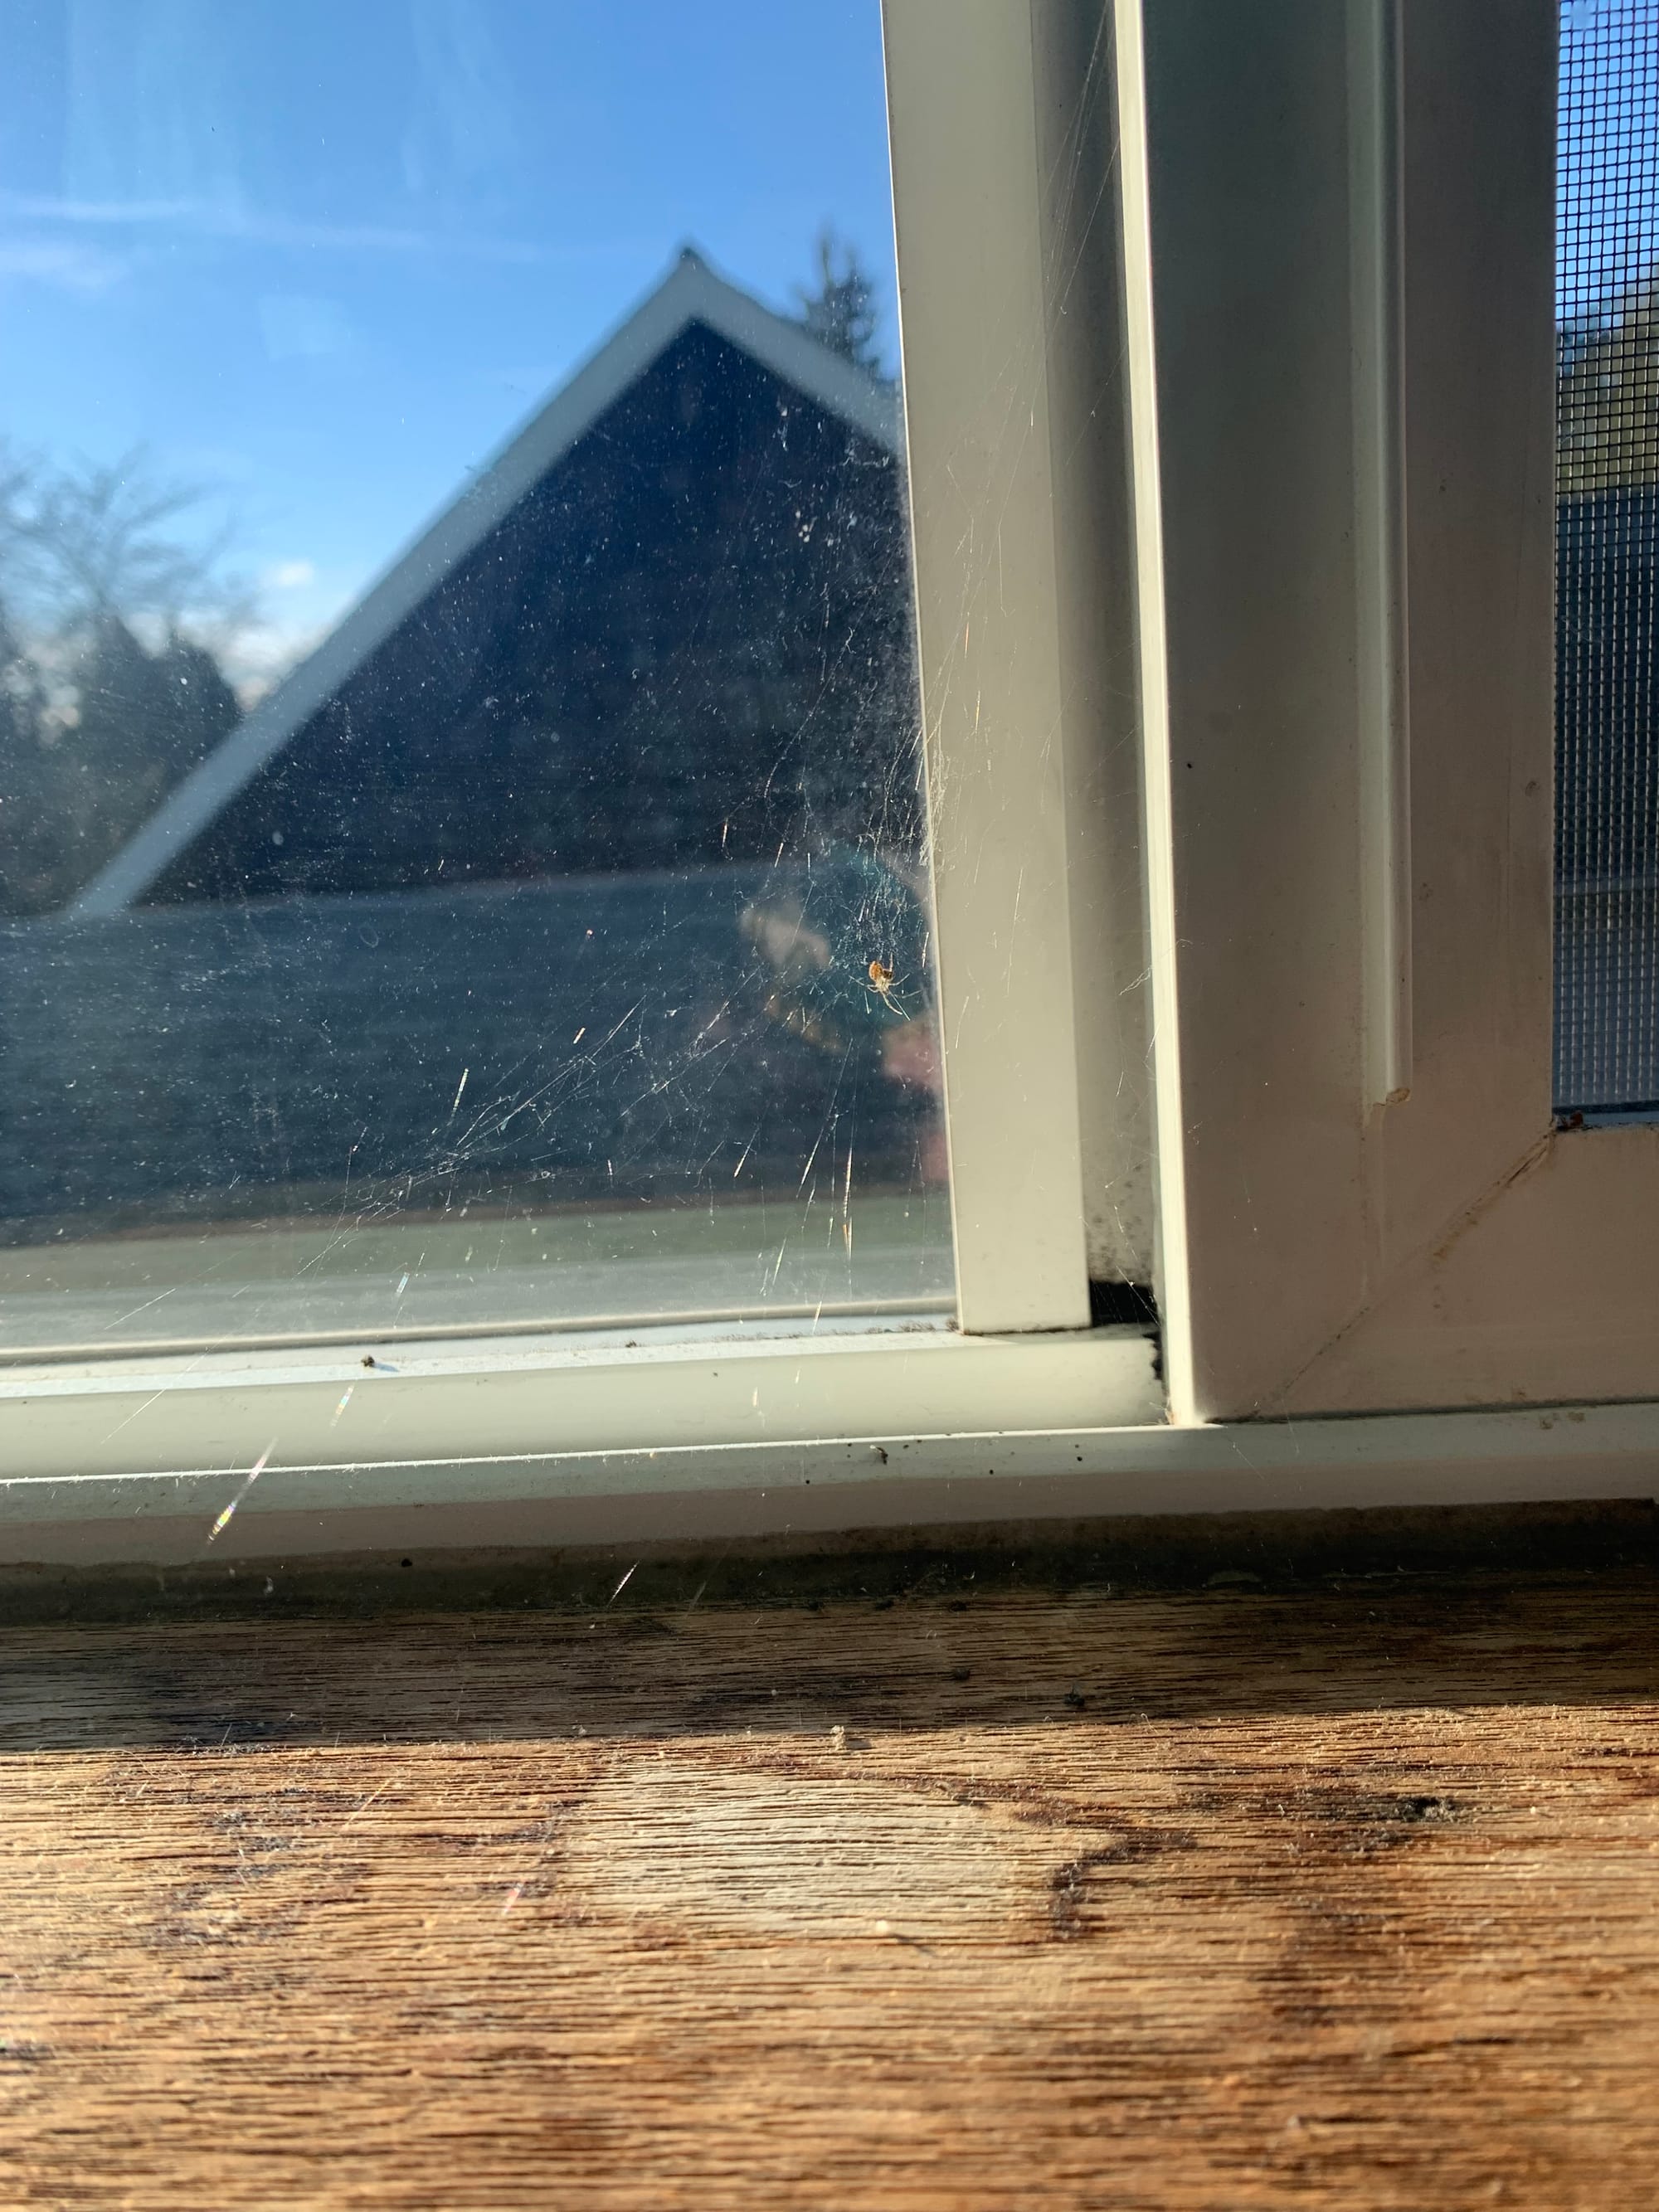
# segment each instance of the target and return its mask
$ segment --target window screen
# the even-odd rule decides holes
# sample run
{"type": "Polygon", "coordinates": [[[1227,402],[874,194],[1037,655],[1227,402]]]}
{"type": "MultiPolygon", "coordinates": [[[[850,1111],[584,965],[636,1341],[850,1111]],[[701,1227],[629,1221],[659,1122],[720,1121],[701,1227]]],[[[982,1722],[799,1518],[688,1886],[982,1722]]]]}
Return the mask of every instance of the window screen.
{"type": "Polygon", "coordinates": [[[1558,203],[1558,594],[1555,1101],[1562,1116],[1659,1117],[1659,0],[1568,0],[1562,11],[1558,203]]]}

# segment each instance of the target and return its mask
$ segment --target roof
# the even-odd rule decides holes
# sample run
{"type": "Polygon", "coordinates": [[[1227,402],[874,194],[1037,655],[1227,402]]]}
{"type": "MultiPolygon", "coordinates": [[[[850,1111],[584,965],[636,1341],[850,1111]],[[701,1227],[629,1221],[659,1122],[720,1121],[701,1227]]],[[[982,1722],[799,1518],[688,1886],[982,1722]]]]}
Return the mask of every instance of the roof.
{"type": "Polygon", "coordinates": [[[896,456],[902,451],[901,411],[896,391],[717,275],[688,247],[668,275],[561,389],[530,418],[386,572],[335,629],[181,783],[82,892],[68,911],[79,920],[112,915],[136,903],[230,800],[308,723],[356,670],[487,536],[690,325],[704,325],[896,456]]]}

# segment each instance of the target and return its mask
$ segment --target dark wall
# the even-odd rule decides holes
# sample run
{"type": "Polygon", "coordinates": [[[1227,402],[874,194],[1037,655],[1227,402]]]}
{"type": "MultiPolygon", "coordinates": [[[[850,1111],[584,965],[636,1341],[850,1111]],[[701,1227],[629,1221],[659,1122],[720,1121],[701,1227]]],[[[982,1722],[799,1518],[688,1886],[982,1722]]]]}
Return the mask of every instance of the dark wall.
{"type": "Polygon", "coordinates": [[[399,888],[765,858],[811,849],[826,837],[910,847],[918,836],[916,699],[903,486],[893,458],[703,327],[692,325],[231,804],[157,883],[152,902],[399,888]]]}
{"type": "Polygon", "coordinates": [[[776,978],[739,927],[746,901],[811,897],[799,874],[750,866],[663,876],[607,875],[498,889],[180,905],[80,923],[58,918],[0,927],[0,1243],[167,1221],[441,1210],[453,1200],[516,1206],[743,1198],[769,1191],[796,1210],[818,1188],[915,1188],[931,1099],[883,1075],[878,1029],[869,1020],[824,1051],[768,1010],[776,978]]]}
{"type": "Polygon", "coordinates": [[[1590,883],[1606,885],[1649,873],[1659,864],[1659,488],[1624,488],[1560,502],[1558,548],[1557,848],[1559,885],[1565,890],[1590,883]]]}
{"type": "Polygon", "coordinates": [[[1560,501],[1558,541],[1554,1098],[1558,1113],[1659,1112],[1659,488],[1634,485],[1560,501]]]}

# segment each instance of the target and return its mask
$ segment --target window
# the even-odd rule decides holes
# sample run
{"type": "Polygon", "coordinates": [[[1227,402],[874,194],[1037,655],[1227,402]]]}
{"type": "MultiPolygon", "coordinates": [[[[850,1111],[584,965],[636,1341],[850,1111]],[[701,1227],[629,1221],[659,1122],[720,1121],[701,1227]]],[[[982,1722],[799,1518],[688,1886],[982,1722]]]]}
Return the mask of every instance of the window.
{"type": "Polygon", "coordinates": [[[166,9],[142,3],[117,19],[56,6],[21,27],[7,93],[5,209],[15,331],[0,392],[7,453],[0,576],[8,637],[0,852],[6,1076],[0,1112],[0,1304],[9,1353],[188,1352],[218,1345],[360,1344],[642,1322],[949,1313],[954,1298],[934,1023],[878,13],[873,0],[776,21],[741,4],[699,30],[669,9],[612,20],[516,4],[379,0],[362,10],[166,9]]]}
{"type": "MultiPolygon", "coordinates": [[[[690,751],[603,828],[654,870],[651,925],[615,933],[605,991],[631,1005],[630,957],[678,1018],[673,959],[753,982],[727,1064],[769,1134],[751,1172],[799,1180],[793,1243],[711,1184],[741,1160],[748,1123],[719,1120],[659,1036],[642,1054],[669,1122],[705,1147],[623,1152],[627,1170],[692,1177],[693,1206],[634,1190],[627,1253],[519,1188],[530,1160],[481,1163],[514,1209],[515,1288],[501,1304],[403,1262],[431,1212],[392,1176],[392,1216],[352,1232],[381,1303],[321,1328],[312,1286],[234,1350],[21,1346],[4,1388],[18,1478],[0,1486],[9,1556],[157,1558],[447,1541],[573,1540],[1236,1505],[1646,1493],[1659,1365],[1659,1123],[1644,1120],[1643,720],[1641,460],[1617,486],[1575,480],[1572,441],[1621,374],[1636,391],[1645,233],[1613,223],[1585,179],[1645,177],[1654,141],[1651,0],[1573,8],[1471,0],[1118,1],[888,0],[882,25],[902,351],[903,476],[885,386],[702,260],[681,262],[540,417],[325,644],[295,723],[260,704],[81,890],[64,936],[255,885],[254,937],[292,895],[358,921],[385,897],[467,915],[478,947],[549,859],[502,878],[505,830],[546,838],[568,805],[490,811],[491,767],[475,781],[492,886],[441,890],[423,800],[447,793],[447,734],[398,780],[382,753],[372,820],[331,798],[326,735],[452,681],[482,633],[526,653],[525,608],[459,581],[550,456],[580,460],[582,425],[647,399],[663,329],[749,346],[748,375],[806,393],[825,438],[908,524],[915,623],[896,618],[892,529],[836,583],[809,501],[756,651],[793,651],[810,600],[879,631],[881,678],[789,790],[755,795],[782,849],[707,852],[755,781],[738,762],[717,791],[719,696],[690,751]],[[757,883],[694,915],[671,824],[689,819],[720,884],[757,883]],[[906,793],[918,684],[932,881],[906,793]],[[1580,301],[1555,258],[1559,124],[1563,220],[1595,279],[1580,301]],[[365,672],[417,605],[417,651],[379,685],[365,672]],[[819,808],[848,825],[830,865],[804,829],[819,808]],[[845,981],[866,1039],[859,1082],[842,1014],[845,981]],[[387,823],[397,884],[363,876],[387,823]],[[1605,129],[1622,151],[1610,171],[1578,144],[1605,129]],[[638,1243],[674,1213],[672,1255],[638,1243]]],[[[606,568],[568,638],[634,681],[635,563],[606,568]]],[[[418,1147],[487,1087],[435,1005],[418,1147]]],[[[581,1026],[586,952],[547,927],[503,958],[581,1026]]],[[[561,1135],[591,1173],[616,1096],[597,1087],[561,1135]]],[[[409,1006],[438,960],[411,922],[400,945],[409,1006]]],[[[815,17],[839,69],[875,16],[815,17]]],[[[615,520],[625,495],[596,463],[595,490],[562,514],[615,520]]],[[[651,419],[678,469],[677,385],[651,419]]],[[[419,21],[517,21],[507,1],[419,21]]],[[[722,591],[752,545],[721,540],[722,591]]],[[[713,696],[682,670],[656,698],[713,696]]],[[[538,723],[549,775],[563,725],[538,723]]],[[[520,1008],[505,986],[478,1033],[520,1008]]],[[[319,990],[344,976],[313,951],[319,990]]]]}

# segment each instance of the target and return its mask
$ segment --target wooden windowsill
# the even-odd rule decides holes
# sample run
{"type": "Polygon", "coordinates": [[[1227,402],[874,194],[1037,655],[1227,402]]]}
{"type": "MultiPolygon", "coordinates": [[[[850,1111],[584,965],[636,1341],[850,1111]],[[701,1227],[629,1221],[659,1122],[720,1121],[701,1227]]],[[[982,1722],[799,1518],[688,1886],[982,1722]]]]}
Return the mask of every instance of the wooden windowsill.
{"type": "Polygon", "coordinates": [[[1038,1580],[963,1560],[843,1559],[839,1583],[705,1564],[704,1590],[646,1562],[607,1604],[611,1563],[554,1605],[297,1619],[169,1618],[13,1627],[0,1637],[1,2197],[15,2205],[535,2207],[819,2207],[1633,2205],[1648,2202],[1659,2136],[1650,2086],[1659,2031],[1659,1629],[1639,1516],[1597,1540],[1626,1563],[1522,1564],[1489,1549],[1449,1569],[1276,1571],[1259,1546],[1158,1577],[1056,1567],[1038,1580]]]}

